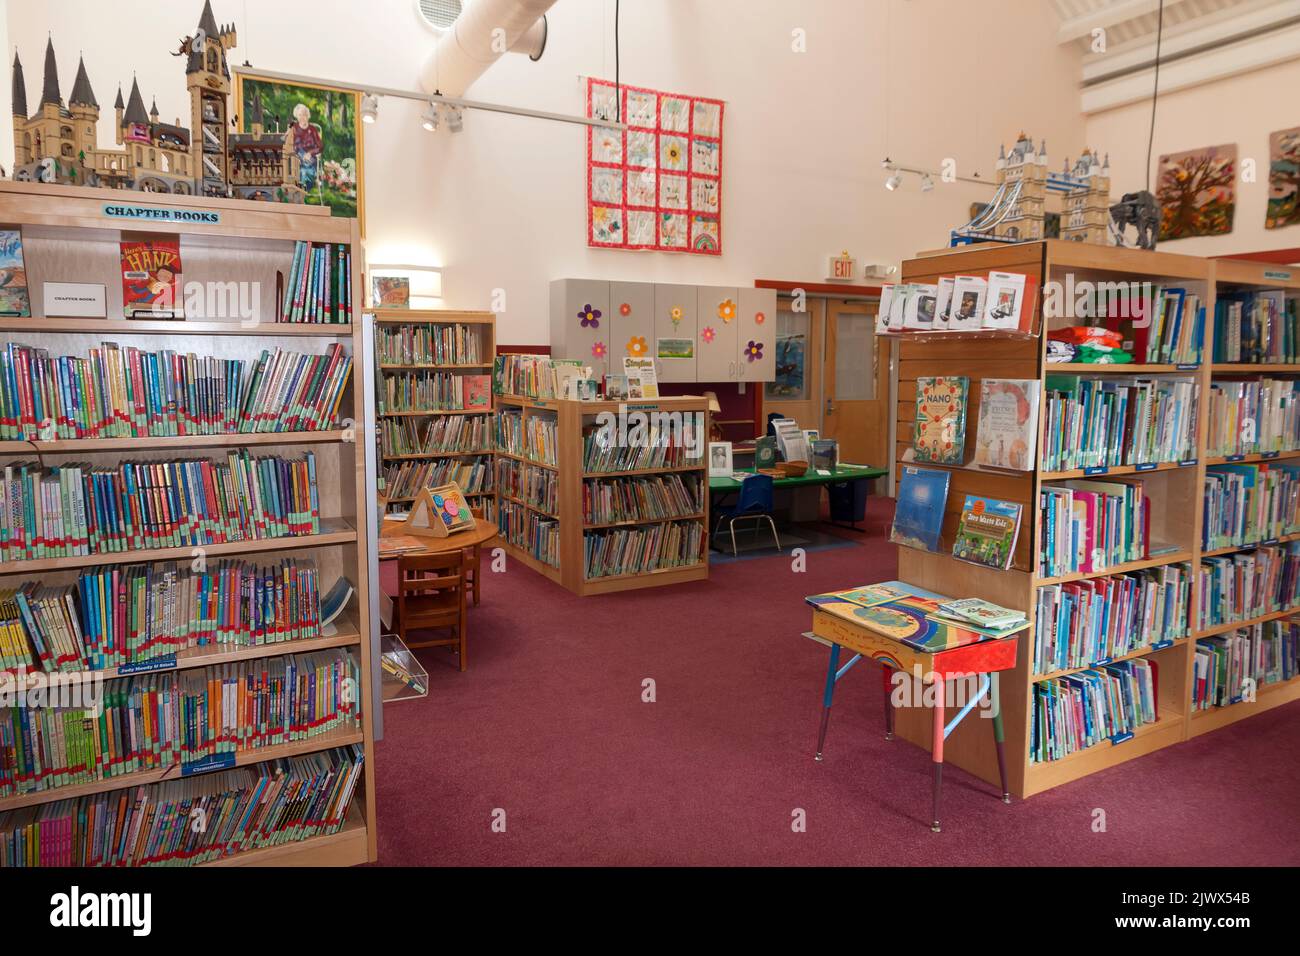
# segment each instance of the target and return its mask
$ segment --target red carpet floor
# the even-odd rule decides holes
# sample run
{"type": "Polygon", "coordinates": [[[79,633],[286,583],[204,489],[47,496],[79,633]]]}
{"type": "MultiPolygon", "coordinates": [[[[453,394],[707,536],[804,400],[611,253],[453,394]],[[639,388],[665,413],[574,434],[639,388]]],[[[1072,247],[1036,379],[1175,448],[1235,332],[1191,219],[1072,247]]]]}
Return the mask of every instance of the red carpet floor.
{"type": "Polygon", "coordinates": [[[895,549],[876,536],[857,545],[809,553],[806,572],[794,573],[788,557],[758,558],[715,567],[709,582],[581,600],[518,564],[485,577],[483,605],[471,612],[469,670],[462,675],[443,648],[420,652],[430,674],[429,698],[385,707],[386,738],[377,748],[380,865],[1297,865],[1300,855],[1300,704],[1290,705],[1007,807],[989,785],[952,767],[945,769],[943,833],[929,832],[930,767],[926,753],[903,742],[883,741],[881,685],[874,668],[855,670],[840,683],[824,764],[812,761],[828,650],[799,636],[809,625],[804,595],[894,576],[895,549]],[[795,809],[806,812],[806,833],[791,832],[795,809]],[[1106,832],[1092,831],[1095,808],[1106,811],[1106,832]],[[641,701],[644,680],[655,681],[655,703],[641,701]],[[504,810],[505,832],[492,832],[496,810],[504,810]]]}

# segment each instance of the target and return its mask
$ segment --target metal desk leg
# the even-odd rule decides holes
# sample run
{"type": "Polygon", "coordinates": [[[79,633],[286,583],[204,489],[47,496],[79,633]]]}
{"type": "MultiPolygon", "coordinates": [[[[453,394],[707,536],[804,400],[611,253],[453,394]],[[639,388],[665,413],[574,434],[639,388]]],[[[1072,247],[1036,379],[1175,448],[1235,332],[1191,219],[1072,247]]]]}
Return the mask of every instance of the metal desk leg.
{"type": "Polygon", "coordinates": [[[827,730],[834,689],[837,677],[838,664],[841,648],[839,644],[832,644],[830,653],[824,698],[824,707],[818,739],[815,761],[819,762],[823,760],[822,753],[827,730]]]}
{"type": "Polygon", "coordinates": [[[993,671],[990,675],[990,699],[993,710],[993,717],[992,721],[1002,793],[1002,801],[1006,804],[1010,804],[1011,800],[1008,786],[1004,740],[1004,727],[1001,711],[999,673],[993,671]]]}
{"type": "Polygon", "coordinates": [[[939,814],[945,732],[944,709],[944,699],[946,688],[943,681],[940,677],[933,709],[933,738],[932,757],[934,774],[933,779],[933,797],[932,832],[940,832],[939,814]]]}
{"type": "Polygon", "coordinates": [[[895,716],[892,701],[892,694],[893,684],[892,677],[893,669],[887,664],[882,664],[882,682],[884,694],[885,720],[885,738],[888,742],[894,739],[894,724],[895,716]]]}

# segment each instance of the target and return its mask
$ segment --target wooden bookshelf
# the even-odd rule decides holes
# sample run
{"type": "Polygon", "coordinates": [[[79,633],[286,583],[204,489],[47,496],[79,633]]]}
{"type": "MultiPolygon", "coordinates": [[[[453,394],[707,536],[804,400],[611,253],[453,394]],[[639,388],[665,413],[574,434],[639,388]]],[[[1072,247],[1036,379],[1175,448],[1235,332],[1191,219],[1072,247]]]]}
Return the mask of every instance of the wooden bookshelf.
{"type": "MultiPolygon", "coordinates": [[[[977,427],[979,383],[984,378],[1044,379],[1048,374],[1193,376],[1199,385],[1196,459],[1155,465],[1017,473],[966,466],[952,468],[941,542],[949,550],[965,495],[977,494],[1021,503],[1025,512],[1011,571],[998,571],[958,561],[950,556],[899,547],[899,579],[946,595],[979,597],[1025,611],[1033,625],[1038,587],[1183,562],[1197,569],[1203,556],[1247,550],[1258,544],[1202,552],[1202,498],[1207,466],[1228,461],[1261,461],[1300,457],[1300,451],[1208,458],[1205,404],[1213,378],[1221,376],[1300,374],[1300,366],[1269,364],[1212,364],[1213,323],[1219,290],[1300,288],[1300,269],[1287,279],[1285,267],[1049,240],[1015,245],[982,244],[965,250],[927,254],[904,263],[901,281],[928,283],[946,275],[983,274],[991,270],[1028,273],[1043,289],[1048,281],[1134,281],[1184,288],[1199,295],[1208,315],[1204,351],[1200,364],[1048,364],[1045,337],[1021,338],[967,336],[949,343],[941,334],[900,339],[896,461],[909,465],[917,377],[964,374],[972,381],[967,431],[968,448],[977,427]],[[1043,536],[1038,525],[1038,497],[1043,487],[1072,478],[1107,478],[1119,475],[1141,477],[1151,495],[1151,540],[1176,550],[1096,572],[1040,577],[1035,570],[1043,536]]],[[[1030,763],[1029,748],[1034,683],[1087,668],[1033,674],[1033,628],[1021,635],[1017,667],[1004,676],[1001,687],[1011,790],[1022,798],[1155,751],[1300,697],[1300,679],[1260,686],[1256,701],[1202,711],[1192,711],[1193,666],[1197,639],[1289,615],[1284,611],[1193,632],[1200,599],[1194,574],[1187,635],[1158,648],[1145,647],[1118,659],[1147,658],[1158,661],[1158,719],[1116,744],[1108,740],[1054,762],[1030,763]]],[[[998,781],[995,751],[986,728],[961,724],[945,746],[945,758],[988,781],[998,781]]],[[[914,707],[900,712],[896,731],[921,747],[929,747],[930,717],[914,707]]],[[[1082,320],[1040,315],[1040,329],[1082,324],[1082,320]]],[[[1040,402],[1040,430],[1045,426],[1040,402]]]]}
{"type": "MultiPolygon", "coordinates": [[[[377,402],[380,434],[379,457],[382,472],[405,463],[432,462],[435,467],[444,462],[468,463],[481,458],[488,471],[486,490],[466,494],[489,521],[495,518],[497,497],[492,483],[494,474],[492,431],[492,393],[488,387],[488,407],[476,409],[383,410],[386,384],[393,377],[431,375],[442,373],[457,375],[484,375],[491,379],[496,347],[495,316],[492,312],[471,311],[394,309],[377,308],[370,310],[375,315],[377,402]],[[481,450],[388,453],[383,436],[384,421],[411,422],[417,428],[430,427],[435,420],[455,416],[484,416],[487,433],[481,450]],[[462,326],[476,342],[478,362],[399,362],[385,360],[380,345],[380,337],[400,329],[441,329],[462,326]]],[[[415,495],[386,496],[389,509],[400,510],[415,500],[415,495]]]]}
{"type": "Polygon", "coordinates": [[[619,414],[620,409],[651,414],[659,412],[696,416],[708,435],[708,400],[702,397],[688,396],[619,402],[534,399],[499,394],[496,398],[498,414],[513,410],[526,419],[537,415],[556,422],[556,465],[497,449],[501,459],[554,472],[558,483],[558,506],[554,512],[506,494],[501,498],[544,518],[559,522],[559,567],[554,567],[507,540],[504,531],[501,540],[509,555],[580,596],[601,594],[708,579],[708,507],[707,466],[704,457],[693,464],[612,472],[589,472],[584,467],[584,430],[589,430],[601,413],[619,414]],[[689,566],[663,568],[644,572],[587,578],[585,572],[585,538],[588,533],[652,526],[677,521],[700,524],[704,533],[700,562],[689,566]],[[674,475],[699,475],[704,510],[672,518],[649,517],[609,523],[585,521],[583,503],[584,484],[591,481],[674,475]]]}
{"type": "MultiPolygon", "coordinates": [[[[285,325],[277,321],[279,284],[290,271],[296,242],[343,244],[352,248],[351,282],[355,315],[362,306],[362,250],[357,220],[334,218],[322,207],[107,190],[0,181],[0,225],[21,229],[33,318],[0,317],[0,341],[42,346],[52,353],[81,355],[105,341],[252,360],[268,345],[314,354],[340,342],[354,357],[362,354],[359,323],[285,325]],[[239,318],[193,316],[175,321],[123,319],[119,241],[153,235],[179,236],[184,283],[242,283],[259,293],[253,313],[239,318]],[[93,282],[105,285],[109,319],[44,317],[43,282],[93,282]],[[110,218],[109,204],[145,207],[167,216],[199,210],[218,214],[215,223],[110,218]]],[[[234,855],[207,865],[353,865],[377,859],[371,646],[368,579],[364,549],[372,490],[364,486],[364,448],[354,439],[354,423],[364,419],[364,404],[354,369],[333,428],[321,431],[160,437],[0,442],[0,456],[6,461],[75,454],[102,466],[123,460],[193,458],[248,447],[260,454],[299,454],[307,446],[315,454],[321,521],[320,533],[305,536],[257,539],[204,546],[205,556],[255,555],[259,561],[282,555],[310,556],[320,571],[322,595],[340,575],[354,583],[356,593],[332,635],[254,646],[189,648],[177,655],[176,670],[345,647],[360,660],[360,720],[308,739],[236,754],[237,767],[356,743],[363,747],[364,765],[345,825],[334,833],[234,855]]],[[[86,566],[194,560],[195,547],[181,547],[0,563],[0,582],[8,587],[37,577],[44,583],[68,583],[86,566]]],[[[179,778],[181,766],[174,766],[0,800],[0,811],[179,778]]],[[[74,682],[112,680],[122,675],[114,669],[60,676],[74,682]]]]}

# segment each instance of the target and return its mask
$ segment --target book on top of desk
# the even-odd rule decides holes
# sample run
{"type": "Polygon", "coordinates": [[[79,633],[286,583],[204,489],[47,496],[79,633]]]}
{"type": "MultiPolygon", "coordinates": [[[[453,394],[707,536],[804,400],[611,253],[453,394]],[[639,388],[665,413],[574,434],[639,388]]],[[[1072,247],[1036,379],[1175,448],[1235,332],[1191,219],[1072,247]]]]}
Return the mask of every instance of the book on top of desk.
{"type": "Polygon", "coordinates": [[[1007,637],[1028,625],[1022,621],[1018,626],[997,630],[954,619],[941,611],[940,606],[952,599],[902,582],[891,581],[807,597],[806,602],[816,608],[888,637],[917,650],[933,653],[983,641],[1007,637]]]}

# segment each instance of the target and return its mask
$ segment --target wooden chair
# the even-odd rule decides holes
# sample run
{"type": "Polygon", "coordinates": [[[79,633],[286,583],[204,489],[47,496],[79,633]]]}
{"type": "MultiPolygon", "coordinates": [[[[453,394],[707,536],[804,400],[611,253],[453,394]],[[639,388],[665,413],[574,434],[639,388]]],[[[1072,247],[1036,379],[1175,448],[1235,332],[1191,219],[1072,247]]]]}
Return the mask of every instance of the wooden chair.
{"type": "MultiPolygon", "coordinates": [[[[480,599],[481,546],[477,544],[470,548],[465,550],[466,558],[466,574],[468,590],[474,606],[479,606],[480,599]]],[[[484,515],[482,506],[470,509],[472,514],[476,519],[483,519],[484,515]]]]}
{"type": "Polygon", "coordinates": [[[409,649],[457,645],[460,671],[467,670],[466,557],[460,550],[439,554],[403,556],[399,558],[398,583],[394,625],[400,637],[409,649]],[[454,628],[457,636],[450,638],[412,642],[407,632],[440,627],[454,628]]]}

